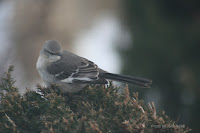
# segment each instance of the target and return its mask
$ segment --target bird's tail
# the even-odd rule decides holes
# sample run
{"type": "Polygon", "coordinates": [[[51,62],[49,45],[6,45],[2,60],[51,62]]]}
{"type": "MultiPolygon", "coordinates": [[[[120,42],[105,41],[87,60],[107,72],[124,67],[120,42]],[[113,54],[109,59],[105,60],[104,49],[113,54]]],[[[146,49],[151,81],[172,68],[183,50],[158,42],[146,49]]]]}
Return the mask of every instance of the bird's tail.
{"type": "Polygon", "coordinates": [[[111,80],[118,81],[126,83],[128,83],[136,85],[143,87],[145,87],[149,88],[151,83],[152,83],[152,80],[147,79],[143,78],[137,77],[126,75],[118,74],[108,73],[104,73],[103,76],[103,78],[109,79],[111,80]]]}

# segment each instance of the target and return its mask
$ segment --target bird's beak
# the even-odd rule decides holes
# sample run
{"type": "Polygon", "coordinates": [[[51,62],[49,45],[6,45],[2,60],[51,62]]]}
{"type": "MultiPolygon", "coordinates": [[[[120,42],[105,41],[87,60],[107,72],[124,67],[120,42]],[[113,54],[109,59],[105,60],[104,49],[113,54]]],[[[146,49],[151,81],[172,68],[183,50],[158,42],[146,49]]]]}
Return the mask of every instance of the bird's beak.
{"type": "Polygon", "coordinates": [[[59,56],[62,56],[61,53],[56,54],[59,56]]]}

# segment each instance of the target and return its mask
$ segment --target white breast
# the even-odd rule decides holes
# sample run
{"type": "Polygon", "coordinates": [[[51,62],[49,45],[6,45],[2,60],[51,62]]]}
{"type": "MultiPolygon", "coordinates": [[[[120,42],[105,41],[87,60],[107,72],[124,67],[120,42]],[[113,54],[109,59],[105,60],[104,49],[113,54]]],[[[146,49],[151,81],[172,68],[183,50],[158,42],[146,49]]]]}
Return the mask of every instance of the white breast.
{"type": "Polygon", "coordinates": [[[39,56],[38,60],[37,61],[36,68],[39,69],[43,68],[46,62],[47,62],[45,58],[43,56],[39,56]]]}
{"type": "Polygon", "coordinates": [[[49,63],[55,62],[59,60],[61,57],[59,56],[53,55],[49,57],[49,58],[42,55],[40,55],[37,61],[36,68],[37,66],[37,69],[46,67],[49,63]]]}
{"type": "Polygon", "coordinates": [[[45,57],[40,55],[37,61],[36,67],[40,76],[42,79],[47,85],[53,82],[53,78],[52,75],[49,74],[46,70],[47,64],[48,66],[47,58],[45,58],[45,57]]]}
{"type": "Polygon", "coordinates": [[[46,69],[47,69],[47,66],[51,64],[51,63],[56,61],[60,59],[60,57],[58,56],[53,56],[49,57],[49,58],[42,55],[40,55],[37,61],[36,66],[37,69],[39,74],[42,79],[47,85],[50,84],[51,84],[55,82],[55,80],[54,76],[48,73],[46,69]]]}

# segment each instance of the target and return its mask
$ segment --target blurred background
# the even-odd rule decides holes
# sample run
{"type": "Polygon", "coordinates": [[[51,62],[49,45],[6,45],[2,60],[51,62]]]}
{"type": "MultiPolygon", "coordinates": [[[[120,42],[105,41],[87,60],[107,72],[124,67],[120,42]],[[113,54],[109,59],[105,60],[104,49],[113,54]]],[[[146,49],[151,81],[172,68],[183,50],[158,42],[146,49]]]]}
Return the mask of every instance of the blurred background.
{"type": "Polygon", "coordinates": [[[100,0],[96,1],[92,0],[61,0],[57,1],[51,0],[20,0],[16,1],[12,0],[0,0],[0,74],[1,78],[11,63],[15,66],[14,77],[17,80],[16,85],[20,87],[22,94],[26,87],[34,89],[36,83],[43,84],[36,70],[36,63],[40,49],[46,40],[57,40],[62,44],[63,48],[89,59],[93,61],[100,67],[108,71],[113,72],[145,77],[153,80],[152,88],[148,89],[138,88],[134,86],[130,86],[131,91],[138,91],[141,98],[148,102],[155,102],[157,110],[164,110],[171,117],[178,121],[178,123],[189,125],[193,130],[193,132],[200,132],[199,124],[200,120],[200,51],[200,1],[196,0],[191,1],[187,0],[166,0],[162,1],[156,0],[151,1],[121,0],[100,0]]]}

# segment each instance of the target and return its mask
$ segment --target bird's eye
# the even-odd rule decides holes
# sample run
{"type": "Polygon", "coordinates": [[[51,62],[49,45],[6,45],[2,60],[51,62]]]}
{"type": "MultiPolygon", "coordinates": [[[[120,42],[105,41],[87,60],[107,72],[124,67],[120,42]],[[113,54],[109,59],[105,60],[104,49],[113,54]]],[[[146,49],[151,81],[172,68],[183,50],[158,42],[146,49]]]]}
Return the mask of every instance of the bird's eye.
{"type": "Polygon", "coordinates": [[[48,57],[49,54],[50,55],[58,55],[55,53],[53,53],[45,49],[45,51],[44,51],[48,57]]]}
{"type": "Polygon", "coordinates": [[[48,56],[48,55],[52,54],[47,50],[45,48],[44,53],[44,54],[48,56]]]}

